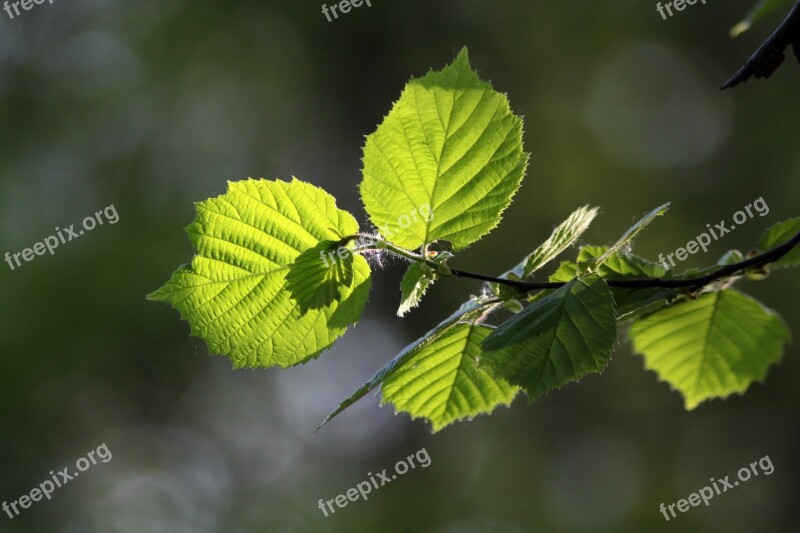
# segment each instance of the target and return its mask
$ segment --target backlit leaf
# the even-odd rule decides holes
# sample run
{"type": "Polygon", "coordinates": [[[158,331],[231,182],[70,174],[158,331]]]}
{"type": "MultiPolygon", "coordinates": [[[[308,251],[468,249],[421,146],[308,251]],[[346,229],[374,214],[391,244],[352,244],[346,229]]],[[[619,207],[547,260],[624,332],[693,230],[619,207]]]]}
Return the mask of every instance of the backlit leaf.
{"type": "Polygon", "coordinates": [[[643,354],[647,368],[655,371],[662,380],[669,383],[684,396],[686,408],[691,409],[709,398],[723,398],[735,393],[743,393],[752,382],[764,380],[770,366],[782,357],[783,346],[790,336],[788,329],[779,316],[748,296],[733,290],[707,293],[694,300],[688,300],[660,310],[633,323],[630,328],[629,335],[637,352],[643,354]]]}
{"type": "Polygon", "coordinates": [[[425,418],[431,422],[433,430],[437,431],[457,420],[490,412],[499,405],[509,405],[520,390],[501,379],[494,378],[484,370],[478,368],[478,360],[481,354],[480,343],[493,331],[489,327],[473,324],[459,323],[420,349],[393,372],[387,376],[382,385],[383,403],[393,403],[397,410],[409,413],[414,418],[425,418]]]}
{"type": "Polygon", "coordinates": [[[334,198],[321,189],[295,179],[291,182],[251,180],[231,182],[224,195],[196,204],[197,216],[187,231],[196,253],[191,263],[177,270],[166,285],[147,297],[152,300],[168,302],[189,322],[193,335],[204,340],[212,352],[229,356],[235,367],[272,366],[288,367],[316,357],[342,335],[348,325],[357,321],[367,300],[370,286],[370,269],[362,256],[354,256],[346,272],[321,271],[314,265],[321,247],[359,230],[353,215],[336,208],[334,198]],[[294,284],[291,292],[286,279],[292,267],[305,272],[310,264],[315,281],[325,278],[336,282],[336,286],[317,290],[314,285],[294,284]]]}
{"type": "Polygon", "coordinates": [[[522,148],[522,119],[511,112],[506,96],[493,90],[490,84],[481,80],[471,66],[465,48],[452,64],[441,70],[410,81],[384,121],[367,139],[364,149],[363,178],[360,188],[362,199],[372,222],[389,241],[411,250],[437,240],[450,240],[454,249],[462,249],[480,238],[497,226],[503,211],[509,204],[522,179],[528,159],[522,148]]]}
{"type": "Polygon", "coordinates": [[[609,360],[612,347],[616,337],[616,322],[612,294],[602,279],[595,274],[573,280],[532,304],[499,326],[483,343],[484,354],[480,363],[495,375],[524,388],[531,402],[547,392],[592,372],[600,372],[609,360]]]}

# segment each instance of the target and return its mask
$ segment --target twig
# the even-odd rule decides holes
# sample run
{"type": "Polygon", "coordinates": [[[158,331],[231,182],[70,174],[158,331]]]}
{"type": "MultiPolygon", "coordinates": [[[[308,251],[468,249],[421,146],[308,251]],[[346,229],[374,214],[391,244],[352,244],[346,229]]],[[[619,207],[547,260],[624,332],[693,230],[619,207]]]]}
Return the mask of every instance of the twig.
{"type": "MultiPolygon", "coordinates": [[[[653,288],[686,289],[696,290],[722,278],[728,277],[750,268],[767,265],[775,262],[788,253],[800,243],[800,231],[792,239],[777,247],[745,261],[725,266],[707,275],[696,278],[680,279],[649,278],[635,279],[605,279],[606,283],[611,287],[619,288],[638,289],[653,288]]],[[[474,273],[451,269],[452,276],[468,278],[510,286],[525,292],[548,289],[556,289],[564,286],[568,282],[526,282],[492,277],[474,273]]]]}
{"type": "Polygon", "coordinates": [[[785,58],[784,51],[790,45],[794,45],[795,53],[800,61],[800,0],[798,1],[781,24],[764,42],[740,69],[727,81],[721,86],[721,90],[734,87],[754,76],[758,78],[769,78],[774,71],[779,67],[785,58]]]}

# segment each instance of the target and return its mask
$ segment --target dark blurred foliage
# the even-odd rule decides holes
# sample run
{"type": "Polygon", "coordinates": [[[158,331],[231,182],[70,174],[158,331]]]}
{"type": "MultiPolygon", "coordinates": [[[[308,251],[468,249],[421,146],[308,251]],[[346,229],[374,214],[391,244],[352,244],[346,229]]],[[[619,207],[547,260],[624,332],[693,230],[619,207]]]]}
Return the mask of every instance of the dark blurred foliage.
{"type": "MultiPolygon", "coordinates": [[[[561,389],[529,407],[522,397],[510,408],[433,434],[370,395],[317,434],[311,432],[326,413],[401,349],[481,287],[465,280],[439,283],[408,319],[395,319],[401,265],[394,262],[378,273],[365,320],[319,360],[291,370],[232,371],[226,358],[212,357],[172,310],[143,299],[192,254],[182,229],[193,218],[193,203],[223,192],[229,179],[300,177],[329,191],[367,225],[357,194],[362,140],[381,121],[409,77],[443,66],[466,44],[476,69],[510,97],[513,109],[526,117],[525,148],[533,154],[529,174],[499,228],[453,261],[458,268],[488,273],[501,273],[538,244],[572,209],[589,202],[603,211],[584,242],[607,244],[649,209],[672,200],[672,211],[640,236],[634,250],[647,257],[669,252],[761,196],[770,207],[769,215],[751,220],[681,267],[708,265],[730,248],[750,249],[766,226],[798,214],[800,159],[797,148],[799,67],[790,59],[769,81],[753,81],[721,94],[717,86],[738,68],[779,19],[776,15],[734,41],[727,32],[754,0],[698,3],[664,22],[649,1],[376,0],[328,23],[318,2],[57,0],[10,20],[0,11],[0,253],[19,251],[112,203],[121,217],[14,271],[0,265],[0,500],[14,500],[105,441],[114,456],[12,520],[0,513],[0,530],[85,532],[328,531],[797,531],[799,523],[800,369],[797,345],[747,394],[684,411],[681,397],[644,368],[623,336],[608,371],[561,389]],[[433,461],[326,519],[316,506],[424,446],[433,461]],[[768,454],[776,469],[666,523],[658,509],[768,454]]],[[[798,337],[798,272],[782,271],[743,288],[782,314],[798,337]]]]}

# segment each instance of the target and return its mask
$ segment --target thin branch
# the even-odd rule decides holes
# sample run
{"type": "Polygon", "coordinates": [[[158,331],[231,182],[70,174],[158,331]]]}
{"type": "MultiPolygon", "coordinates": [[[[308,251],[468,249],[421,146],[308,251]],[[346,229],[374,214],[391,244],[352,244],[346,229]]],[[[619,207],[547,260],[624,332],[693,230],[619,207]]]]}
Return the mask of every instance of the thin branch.
{"type": "Polygon", "coordinates": [[[721,86],[721,90],[734,87],[754,76],[758,78],[769,78],[785,59],[784,52],[789,45],[794,45],[795,53],[800,61],[800,20],[800,1],[798,1],[781,24],[763,43],[757,50],[737,72],[737,73],[721,86]]]}
{"type": "MultiPolygon", "coordinates": [[[[638,279],[605,279],[609,287],[635,289],[657,288],[697,290],[720,279],[728,277],[748,269],[776,262],[800,243],[800,231],[792,239],[777,247],[745,261],[725,266],[707,275],[695,278],[681,279],[648,278],[638,279]]],[[[513,287],[524,292],[547,289],[556,289],[564,286],[568,282],[526,282],[492,277],[474,273],[451,269],[452,274],[457,277],[469,278],[488,282],[492,282],[513,287]]]]}

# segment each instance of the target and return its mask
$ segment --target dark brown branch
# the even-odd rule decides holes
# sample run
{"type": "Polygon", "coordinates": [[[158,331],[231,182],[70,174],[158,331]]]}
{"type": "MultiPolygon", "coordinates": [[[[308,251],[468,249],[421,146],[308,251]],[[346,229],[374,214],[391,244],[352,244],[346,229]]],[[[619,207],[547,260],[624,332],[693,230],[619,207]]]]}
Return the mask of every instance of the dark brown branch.
{"type": "Polygon", "coordinates": [[[721,90],[734,87],[754,76],[758,78],[769,78],[774,71],[779,67],[785,58],[784,53],[788,45],[794,45],[795,53],[800,61],[800,0],[798,1],[778,28],[770,35],[758,49],[738,71],[738,72],[721,86],[721,90]]]}
{"type": "MultiPolygon", "coordinates": [[[[736,274],[748,269],[767,265],[776,262],[800,243],[800,231],[793,238],[778,247],[747,260],[722,267],[716,271],[702,277],[685,279],[646,278],[640,279],[605,279],[606,283],[611,287],[634,289],[659,288],[697,290],[716,281],[736,274]]],[[[468,278],[510,286],[524,292],[547,289],[555,289],[564,286],[567,282],[525,282],[492,277],[458,270],[451,269],[453,276],[468,278]]]]}

